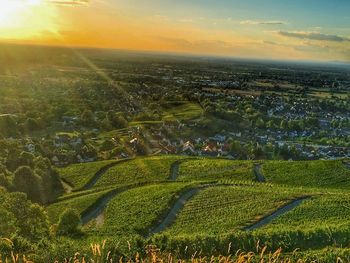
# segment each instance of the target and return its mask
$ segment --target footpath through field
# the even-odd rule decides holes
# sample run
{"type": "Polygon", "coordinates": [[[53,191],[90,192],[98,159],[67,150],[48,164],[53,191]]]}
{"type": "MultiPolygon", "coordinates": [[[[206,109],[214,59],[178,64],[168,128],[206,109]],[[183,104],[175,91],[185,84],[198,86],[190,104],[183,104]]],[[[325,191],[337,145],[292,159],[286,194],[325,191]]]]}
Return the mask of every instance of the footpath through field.
{"type": "Polygon", "coordinates": [[[75,188],[70,184],[61,178],[60,180],[62,185],[64,189],[66,194],[69,194],[73,192],[73,188],[75,188]]]}
{"type": "Polygon", "coordinates": [[[107,165],[103,167],[98,171],[95,174],[89,181],[81,190],[88,190],[92,188],[98,181],[101,177],[102,176],[111,168],[124,162],[130,161],[134,159],[135,158],[126,158],[128,159],[119,160],[110,164],[107,165]]]}
{"type": "Polygon", "coordinates": [[[243,230],[247,231],[251,231],[262,227],[269,223],[277,217],[290,211],[298,206],[305,200],[311,198],[311,196],[305,196],[294,200],[288,204],[280,208],[271,214],[265,217],[264,217],[257,222],[250,226],[243,228],[243,230]]]}
{"type": "Polygon", "coordinates": [[[195,160],[195,158],[185,158],[187,159],[178,160],[173,163],[172,164],[170,168],[169,179],[169,180],[174,181],[176,181],[179,173],[180,165],[185,162],[192,160],[195,160]]]}
{"type": "MultiPolygon", "coordinates": [[[[139,184],[132,186],[128,186],[118,189],[113,190],[104,195],[82,213],[81,216],[82,224],[85,225],[96,218],[96,225],[102,225],[104,221],[103,212],[109,202],[117,195],[123,192],[139,186],[140,186],[139,184]]],[[[106,172],[113,167],[127,161],[133,160],[135,158],[130,158],[128,159],[120,160],[102,167],[93,177],[83,188],[83,190],[87,190],[91,189],[106,172]]],[[[179,170],[179,166],[183,161],[190,160],[188,159],[176,161],[171,165],[169,175],[169,180],[176,181],[179,170]]]]}
{"type": "Polygon", "coordinates": [[[193,197],[200,191],[211,187],[234,186],[238,186],[238,184],[205,184],[191,189],[187,191],[181,195],[170,209],[165,217],[162,222],[150,230],[149,235],[149,236],[162,232],[173,224],[176,219],[176,218],[179,213],[183,208],[187,201],[193,197]]]}

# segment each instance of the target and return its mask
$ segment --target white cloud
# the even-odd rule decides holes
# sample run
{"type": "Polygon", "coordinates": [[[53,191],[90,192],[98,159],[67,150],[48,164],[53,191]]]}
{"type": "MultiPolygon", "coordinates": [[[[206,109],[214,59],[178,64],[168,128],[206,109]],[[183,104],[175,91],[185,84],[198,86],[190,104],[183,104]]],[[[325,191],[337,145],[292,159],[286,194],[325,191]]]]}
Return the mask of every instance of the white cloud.
{"type": "Polygon", "coordinates": [[[264,21],[248,20],[244,20],[240,22],[240,24],[245,25],[283,25],[287,24],[287,23],[283,21],[273,20],[264,21]]]}

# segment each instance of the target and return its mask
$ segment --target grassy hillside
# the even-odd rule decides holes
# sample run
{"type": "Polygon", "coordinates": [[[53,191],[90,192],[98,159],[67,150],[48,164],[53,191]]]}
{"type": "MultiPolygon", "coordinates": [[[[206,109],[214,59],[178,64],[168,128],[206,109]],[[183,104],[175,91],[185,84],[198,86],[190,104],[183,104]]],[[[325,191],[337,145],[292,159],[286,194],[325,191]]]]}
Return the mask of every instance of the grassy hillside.
{"type": "Polygon", "coordinates": [[[345,166],[341,160],[327,161],[320,160],[318,161],[297,161],[293,162],[281,161],[270,161],[263,164],[262,168],[262,172],[268,182],[270,182],[294,186],[315,187],[322,188],[334,188],[349,189],[350,185],[350,170],[345,166]]]}
{"type": "Polygon", "coordinates": [[[317,196],[303,202],[302,204],[291,211],[275,219],[268,225],[261,229],[262,231],[267,230],[275,231],[284,230],[297,230],[302,231],[320,229],[328,229],[330,228],[335,229],[338,227],[350,227],[349,217],[350,219],[350,198],[349,194],[340,193],[338,194],[325,194],[317,196]]]}
{"type": "Polygon", "coordinates": [[[292,200],[302,195],[302,193],[298,193],[284,189],[272,189],[268,186],[218,186],[203,190],[186,203],[183,210],[178,216],[173,226],[167,231],[172,235],[181,235],[185,234],[189,235],[200,234],[200,235],[225,234],[238,230],[258,220],[263,216],[268,214],[292,200]]]}
{"type": "Polygon", "coordinates": [[[253,171],[252,173],[253,166],[252,162],[246,161],[237,161],[221,159],[216,159],[207,158],[203,159],[192,160],[186,161],[180,164],[179,171],[178,179],[181,180],[243,180],[252,181],[254,178],[253,171]]]}
{"type": "Polygon", "coordinates": [[[106,190],[104,191],[100,191],[96,193],[91,193],[66,200],[61,201],[48,206],[46,209],[50,220],[53,223],[57,223],[60,215],[61,214],[67,209],[71,208],[74,209],[80,213],[81,213],[94,203],[102,196],[111,190],[106,190]]]}
{"type": "Polygon", "coordinates": [[[62,196],[59,201],[47,207],[51,222],[56,222],[60,214],[67,208],[74,208],[81,214],[86,214],[87,208],[99,207],[101,211],[82,229],[87,235],[71,241],[75,244],[86,244],[107,239],[114,244],[120,242],[124,244],[119,248],[123,251],[128,249],[127,240],[135,246],[143,246],[150,242],[161,246],[165,249],[176,251],[187,248],[193,252],[203,250],[212,254],[213,248],[226,247],[231,243],[233,248],[253,249],[258,240],[276,249],[281,246],[288,251],[292,251],[296,247],[306,250],[310,248],[317,249],[334,244],[345,246],[350,242],[349,234],[350,198],[348,187],[350,183],[350,170],[340,161],[310,161],[306,162],[262,161],[259,167],[252,161],[241,161],[213,158],[177,156],[151,156],[116,163],[112,161],[81,164],[60,169],[60,174],[65,180],[69,179],[81,188],[94,178],[94,183],[84,190],[62,196]],[[114,189],[124,189],[116,195],[111,195],[108,200],[100,201],[114,189]],[[256,171],[259,171],[265,182],[256,179],[256,171]],[[248,231],[246,227],[257,224],[257,228],[248,231]],[[304,195],[310,198],[299,201],[304,195]],[[155,231],[159,225],[163,227],[159,231],[155,231]]]}
{"type": "Polygon", "coordinates": [[[170,167],[175,161],[180,160],[185,157],[179,156],[174,156],[171,155],[167,156],[157,156],[145,158],[139,158],[126,162],[124,162],[119,165],[113,167],[104,173],[98,181],[94,187],[104,187],[117,184],[123,184],[143,182],[161,181],[168,180],[170,173],[170,167]]]}
{"type": "Polygon", "coordinates": [[[87,163],[74,164],[63,168],[57,168],[58,171],[61,177],[62,178],[67,182],[74,186],[74,189],[79,189],[85,186],[98,171],[104,167],[108,165],[110,165],[116,162],[116,160],[106,160],[108,161],[103,161],[87,163]]]}
{"type": "Polygon", "coordinates": [[[103,233],[107,236],[138,235],[146,235],[153,226],[170,207],[173,201],[177,198],[178,194],[191,185],[187,183],[172,183],[165,185],[166,184],[151,185],[132,189],[123,193],[111,200],[105,211],[105,220],[103,226],[97,229],[98,233],[103,233]]]}

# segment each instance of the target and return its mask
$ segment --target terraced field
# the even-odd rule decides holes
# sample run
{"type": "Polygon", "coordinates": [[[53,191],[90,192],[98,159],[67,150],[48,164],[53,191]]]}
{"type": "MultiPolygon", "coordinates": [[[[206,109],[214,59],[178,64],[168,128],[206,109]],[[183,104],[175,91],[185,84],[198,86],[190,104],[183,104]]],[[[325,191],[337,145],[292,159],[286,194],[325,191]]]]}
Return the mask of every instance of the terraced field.
{"type": "Polygon", "coordinates": [[[293,186],[300,186],[322,188],[332,188],[349,189],[350,185],[350,171],[341,160],[329,161],[321,161],[310,161],[290,162],[282,161],[270,161],[263,164],[261,170],[267,181],[268,182],[293,186]]]}
{"type": "Polygon", "coordinates": [[[236,161],[224,159],[195,159],[197,160],[192,160],[181,163],[179,169],[178,180],[220,180],[243,181],[250,181],[254,180],[254,176],[252,171],[253,167],[252,162],[244,161],[236,161]]]}
{"type": "Polygon", "coordinates": [[[57,168],[58,172],[63,180],[73,186],[73,188],[77,190],[82,188],[91,181],[96,174],[97,173],[104,167],[112,165],[116,163],[116,161],[114,160],[109,160],[107,161],[103,161],[87,163],[74,164],[67,167],[61,168],[57,168]]]}
{"type": "Polygon", "coordinates": [[[261,229],[264,230],[278,231],[282,229],[285,230],[297,230],[302,231],[316,229],[334,229],[338,227],[350,227],[350,195],[348,194],[338,193],[340,194],[326,194],[314,197],[308,200],[305,200],[302,204],[291,211],[282,215],[274,220],[268,225],[267,225],[261,229]]]}
{"type": "Polygon", "coordinates": [[[113,234],[114,235],[133,235],[137,234],[142,235],[147,235],[152,226],[158,222],[166,211],[170,208],[172,203],[176,200],[180,193],[191,186],[191,183],[170,183],[168,184],[159,184],[146,186],[132,189],[123,193],[122,193],[110,201],[105,210],[105,220],[103,226],[97,230],[100,233],[104,233],[107,235],[113,234]]]}
{"type": "Polygon", "coordinates": [[[90,193],[80,196],[61,201],[58,202],[48,206],[47,209],[48,214],[49,218],[52,223],[57,223],[60,215],[61,214],[67,209],[70,208],[74,209],[80,213],[82,213],[89,207],[110,190],[104,190],[106,191],[102,191],[95,193],[90,193]]]}
{"type": "Polygon", "coordinates": [[[290,191],[287,189],[272,189],[268,186],[260,186],[221,186],[208,188],[200,192],[187,202],[175,221],[174,225],[169,228],[167,232],[172,235],[180,235],[184,234],[191,235],[194,233],[202,234],[227,234],[233,231],[238,230],[250,225],[266,215],[271,213],[291,201],[303,195],[301,192],[290,191]]]}
{"type": "Polygon", "coordinates": [[[61,177],[75,185],[74,192],[60,197],[58,202],[47,207],[51,222],[56,223],[60,214],[67,208],[74,208],[80,213],[84,224],[84,230],[89,237],[107,238],[117,240],[123,237],[136,237],[146,240],[150,238],[173,238],[173,242],[200,237],[203,242],[212,236],[237,238],[238,242],[254,243],[257,239],[270,240],[282,245],[288,239],[293,240],[295,246],[307,247],[316,243],[318,237],[323,240],[321,244],[330,244],[334,241],[344,245],[347,241],[350,213],[350,169],[343,161],[317,161],[303,162],[269,161],[257,163],[250,161],[237,161],[222,159],[176,156],[153,156],[119,162],[111,161],[77,165],[60,169],[61,177]],[[328,238],[329,229],[338,232],[333,241],[328,238]]]}
{"type": "Polygon", "coordinates": [[[182,156],[154,156],[156,157],[140,158],[122,163],[113,167],[104,173],[94,186],[97,187],[102,187],[120,184],[118,185],[133,183],[146,182],[167,181],[170,175],[170,170],[172,163],[185,157],[182,156]]]}

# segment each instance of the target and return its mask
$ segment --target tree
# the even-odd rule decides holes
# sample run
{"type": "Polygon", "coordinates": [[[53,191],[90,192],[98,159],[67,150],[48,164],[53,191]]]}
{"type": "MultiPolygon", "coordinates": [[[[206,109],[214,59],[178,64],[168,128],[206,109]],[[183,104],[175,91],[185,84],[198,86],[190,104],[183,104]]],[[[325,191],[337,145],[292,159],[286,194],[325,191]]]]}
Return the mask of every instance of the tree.
{"type": "Polygon", "coordinates": [[[282,130],[287,130],[288,126],[288,121],[284,119],[282,121],[281,119],[280,128],[282,130]]]}
{"type": "Polygon", "coordinates": [[[0,201],[1,221],[8,222],[5,226],[0,223],[0,233],[4,235],[7,231],[11,231],[11,234],[23,238],[32,242],[38,242],[42,240],[47,238],[49,233],[49,223],[47,215],[42,207],[29,201],[24,193],[7,193],[4,189],[0,188],[0,201]]]}
{"type": "Polygon", "coordinates": [[[136,150],[138,154],[142,155],[146,155],[148,154],[148,150],[146,145],[144,141],[140,139],[139,139],[136,145],[136,150]]]}
{"type": "Polygon", "coordinates": [[[25,121],[24,125],[26,130],[29,131],[34,131],[40,129],[40,126],[37,120],[33,118],[29,118],[25,121]]]}
{"type": "Polygon", "coordinates": [[[262,118],[258,118],[256,122],[256,126],[261,129],[265,128],[266,126],[264,120],[262,118]]]}
{"type": "Polygon", "coordinates": [[[93,114],[91,110],[86,110],[88,109],[84,110],[81,116],[81,123],[85,126],[90,127],[94,126],[95,122],[94,114],[93,114]]]}
{"type": "Polygon", "coordinates": [[[4,187],[9,190],[11,187],[11,183],[10,185],[9,179],[5,174],[0,172],[0,188],[1,186],[4,187]]]}
{"type": "Polygon", "coordinates": [[[34,173],[30,167],[26,166],[21,166],[15,171],[14,176],[13,182],[14,186],[17,191],[26,193],[27,194],[29,199],[35,202],[39,202],[40,204],[43,200],[42,195],[42,182],[40,177],[35,174],[34,173]]]}
{"type": "Polygon", "coordinates": [[[64,236],[73,236],[81,233],[80,229],[81,221],[80,217],[76,210],[72,209],[66,209],[60,216],[57,228],[57,235],[64,236]]]}
{"type": "Polygon", "coordinates": [[[14,117],[10,115],[3,115],[1,116],[0,117],[0,134],[1,134],[5,137],[13,137],[17,135],[18,131],[18,126],[14,117]]]}
{"type": "Polygon", "coordinates": [[[22,152],[20,155],[20,164],[23,165],[31,167],[33,167],[34,159],[34,155],[32,153],[26,152],[22,152]]]}

